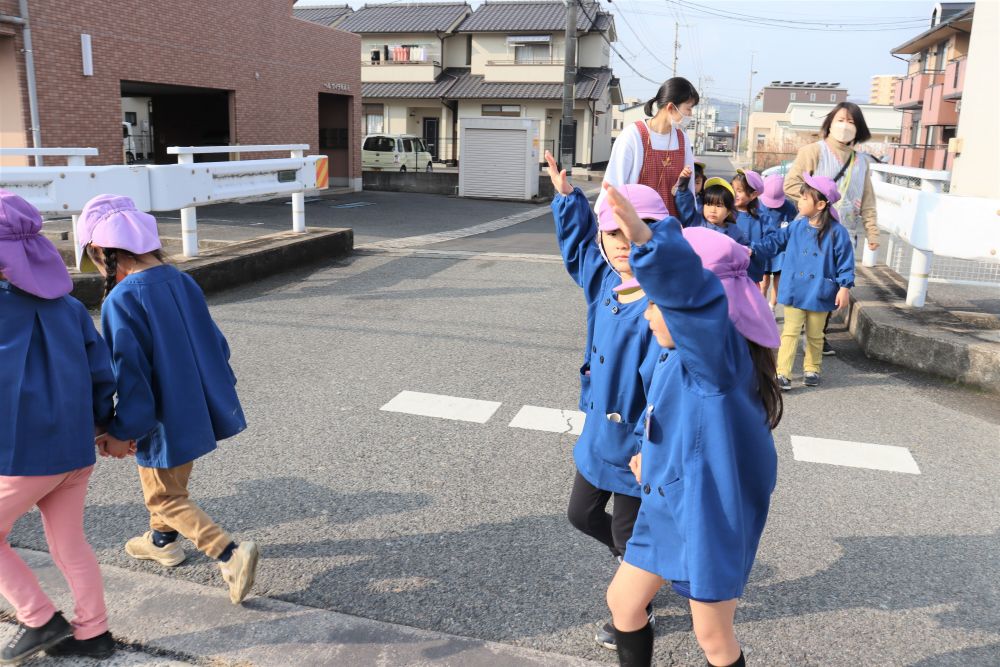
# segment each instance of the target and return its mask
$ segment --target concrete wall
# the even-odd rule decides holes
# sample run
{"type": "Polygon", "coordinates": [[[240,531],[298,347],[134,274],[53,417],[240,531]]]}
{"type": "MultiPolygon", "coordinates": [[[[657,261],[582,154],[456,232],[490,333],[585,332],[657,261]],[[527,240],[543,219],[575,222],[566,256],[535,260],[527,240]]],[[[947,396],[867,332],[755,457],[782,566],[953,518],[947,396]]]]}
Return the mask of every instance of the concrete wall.
{"type": "MultiPolygon", "coordinates": [[[[385,171],[381,172],[365,171],[363,175],[363,190],[405,192],[457,196],[458,182],[458,172],[437,173],[409,172],[402,173],[385,171]]],[[[539,177],[539,199],[551,199],[554,193],[550,178],[542,173],[539,177]]]]}
{"type": "MultiPolygon", "coordinates": [[[[230,90],[233,101],[231,143],[252,144],[302,143],[318,150],[318,93],[331,92],[330,84],[346,85],[352,97],[352,144],[361,133],[360,37],[293,18],[291,3],[254,3],[251,12],[241,0],[176,0],[165,13],[159,3],[137,3],[124,0],[81,0],[71,3],[32,2],[31,15],[39,96],[41,139],[44,146],[95,146],[101,153],[87,162],[94,164],[119,164],[122,158],[121,80],[230,90]],[[94,76],[82,76],[80,34],[92,35],[94,76]]],[[[26,82],[19,64],[23,125],[29,128],[26,82]]],[[[18,15],[17,0],[0,0],[0,13],[18,15]]],[[[360,148],[352,145],[351,173],[360,174],[360,148]]],[[[20,29],[15,26],[17,50],[24,48],[20,29]]]]}
{"type": "MultiPolygon", "coordinates": [[[[950,193],[963,196],[1000,197],[1000,125],[997,121],[1000,104],[1000,91],[996,83],[996,63],[1000,61],[1000,41],[997,34],[997,27],[1000,23],[1000,3],[982,2],[976,4],[975,14],[969,48],[968,60],[957,135],[963,144],[961,153],[955,156],[950,193]]],[[[1000,225],[1000,215],[995,221],[1000,225]]]]}

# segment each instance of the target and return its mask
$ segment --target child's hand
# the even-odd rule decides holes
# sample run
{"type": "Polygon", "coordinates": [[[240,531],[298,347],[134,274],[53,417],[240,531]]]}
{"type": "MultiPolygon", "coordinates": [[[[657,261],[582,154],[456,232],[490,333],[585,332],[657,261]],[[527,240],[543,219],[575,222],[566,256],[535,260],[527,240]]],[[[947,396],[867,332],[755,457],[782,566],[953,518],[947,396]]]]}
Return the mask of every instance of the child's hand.
{"type": "Polygon", "coordinates": [[[566,196],[572,193],[573,189],[569,181],[565,170],[560,171],[556,162],[550,151],[546,150],[544,155],[547,165],[548,174],[555,190],[561,194],[566,196]]]}
{"type": "Polygon", "coordinates": [[[630,469],[634,475],[638,483],[641,483],[641,452],[633,456],[630,460],[629,465],[630,469]]]}
{"type": "Polygon", "coordinates": [[[606,191],[609,202],[612,206],[616,221],[619,227],[630,242],[637,245],[642,245],[652,237],[652,233],[647,224],[640,219],[630,201],[609,184],[605,182],[603,186],[606,191]]]}
{"type": "Polygon", "coordinates": [[[686,164],[679,176],[679,179],[683,179],[690,178],[693,172],[692,167],[686,164]]]}
{"type": "Polygon", "coordinates": [[[869,250],[874,251],[875,251],[879,248],[880,244],[877,242],[868,242],[868,246],[869,250]]]}
{"type": "Polygon", "coordinates": [[[838,291],[835,301],[835,305],[838,310],[845,308],[849,305],[849,289],[845,287],[841,287],[838,291]]]}
{"type": "Polygon", "coordinates": [[[136,443],[134,440],[126,441],[122,441],[107,433],[100,435],[96,440],[96,443],[99,454],[103,457],[111,457],[121,459],[136,453],[136,443]]]}

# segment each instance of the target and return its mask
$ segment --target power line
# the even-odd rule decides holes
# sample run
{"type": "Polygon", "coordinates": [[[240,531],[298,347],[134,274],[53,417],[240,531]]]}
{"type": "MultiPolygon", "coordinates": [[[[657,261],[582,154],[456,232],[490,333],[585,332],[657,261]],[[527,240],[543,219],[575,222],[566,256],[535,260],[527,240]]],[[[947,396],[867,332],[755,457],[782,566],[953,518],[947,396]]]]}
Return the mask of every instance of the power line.
{"type": "MultiPolygon", "coordinates": [[[[723,13],[731,17],[776,23],[798,25],[821,25],[828,26],[835,25],[848,27],[853,26],[863,26],[867,27],[911,24],[928,23],[928,18],[898,19],[892,19],[881,21],[874,21],[870,19],[859,21],[846,21],[842,19],[815,19],[804,21],[748,14],[728,10],[723,13]]],[[[677,5],[691,9],[718,12],[722,10],[706,10],[701,6],[682,0],[673,0],[677,5]]]]}
{"type": "MultiPolygon", "coordinates": [[[[666,0],[667,3],[687,8],[700,14],[718,19],[744,24],[749,24],[785,30],[791,29],[804,31],[825,32],[868,32],[898,30],[914,31],[919,25],[904,26],[896,24],[888,24],[884,27],[870,27],[872,24],[863,24],[869,27],[851,27],[833,20],[829,23],[813,22],[803,25],[784,23],[771,19],[742,18],[731,13],[722,13],[680,2],[680,0],[666,0]],[[809,27],[810,25],[824,27],[809,27]],[[889,27],[893,25],[898,27],[889,27]]],[[[647,14],[663,16],[668,16],[665,14],[647,10],[647,14]]]]}
{"type": "Polygon", "coordinates": [[[635,37],[640,47],[656,61],[665,67],[669,68],[670,66],[655,55],[655,51],[651,49],[645,44],[636,30],[628,20],[624,12],[620,11],[617,15],[620,16],[635,37]]]}
{"type": "MultiPolygon", "coordinates": [[[[604,32],[599,30],[598,32],[612,51],[622,59],[623,63],[639,77],[651,83],[658,85],[661,83],[642,74],[619,52],[615,46],[607,37],[604,32]]],[[[581,0],[575,0],[582,11],[590,22],[592,26],[596,26],[596,18],[591,16],[581,0]]]]}

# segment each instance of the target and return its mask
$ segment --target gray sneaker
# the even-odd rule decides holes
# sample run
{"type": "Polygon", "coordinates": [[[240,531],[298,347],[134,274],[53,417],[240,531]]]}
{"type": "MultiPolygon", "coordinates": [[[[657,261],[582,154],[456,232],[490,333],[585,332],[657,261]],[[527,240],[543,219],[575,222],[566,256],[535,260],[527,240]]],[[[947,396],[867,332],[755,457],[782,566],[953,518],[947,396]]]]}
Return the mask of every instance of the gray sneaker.
{"type": "Polygon", "coordinates": [[[804,374],[803,385],[807,387],[814,387],[819,386],[820,382],[820,376],[818,373],[810,372],[805,372],[804,374]]]}
{"type": "Polygon", "coordinates": [[[791,391],[792,387],[790,380],[786,377],[782,375],[777,375],[776,379],[780,390],[785,391],[791,391]]]}
{"type": "MultiPolygon", "coordinates": [[[[613,651],[617,650],[615,631],[612,622],[608,621],[599,627],[595,637],[597,644],[605,648],[613,651]]],[[[655,625],[655,617],[652,605],[651,603],[646,609],[648,617],[648,621],[651,626],[655,625]]]]}

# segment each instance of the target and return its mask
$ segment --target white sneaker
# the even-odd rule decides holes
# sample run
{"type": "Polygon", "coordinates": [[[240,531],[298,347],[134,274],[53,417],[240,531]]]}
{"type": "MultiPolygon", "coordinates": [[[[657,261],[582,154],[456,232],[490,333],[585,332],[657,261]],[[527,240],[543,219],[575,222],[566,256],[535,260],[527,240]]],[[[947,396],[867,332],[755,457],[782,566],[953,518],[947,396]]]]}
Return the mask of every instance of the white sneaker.
{"type": "Polygon", "coordinates": [[[152,531],[148,531],[144,534],[130,539],[125,546],[126,553],[133,558],[139,560],[153,560],[165,567],[174,567],[182,563],[186,559],[186,555],[178,540],[159,548],[153,543],[152,531]]]}
{"type": "Polygon", "coordinates": [[[240,604],[247,596],[254,583],[259,557],[259,552],[255,542],[241,542],[233,552],[228,562],[220,562],[219,566],[224,580],[229,586],[231,603],[240,604]]]}

